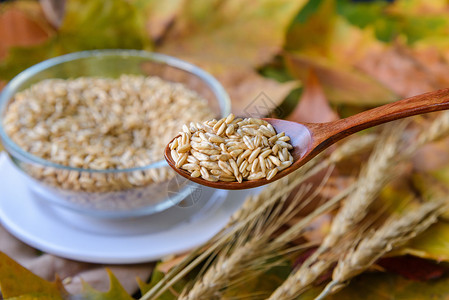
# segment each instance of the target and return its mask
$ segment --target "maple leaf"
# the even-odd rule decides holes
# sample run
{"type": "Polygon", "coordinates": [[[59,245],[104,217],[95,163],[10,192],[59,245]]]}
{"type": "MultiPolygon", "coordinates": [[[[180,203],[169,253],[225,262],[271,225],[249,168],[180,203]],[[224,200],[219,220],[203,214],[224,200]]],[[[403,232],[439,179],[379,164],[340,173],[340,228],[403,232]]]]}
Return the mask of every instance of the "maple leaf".
{"type": "Polygon", "coordinates": [[[311,69],[304,87],[304,91],[301,96],[300,101],[293,112],[286,119],[300,122],[310,122],[319,123],[330,122],[338,119],[339,118],[335,111],[331,108],[317,77],[311,69]]]}
{"type": "Polygon", "coordinates": [[[313,70],[322,86],[327,98],[333,103],[357,104],[363,106],[384,104],[398,98],[391,90],[383,85],[379,81],[360,71],[354,64],[359,60],[363,60],[368,50],[374,48],[378,48],[381,44],[368,29],[363,30],[350,24],[342,17],[336,14],[336,8],[335,1],[329,0],[322,0],[314,13],[304,20],[300,18],[293,23],[287,34],[286,51],[284,55],[287,68],[293,76],[305,82],[307,78],[309,70],[313,70]]]}
{"type": "Polygon", "coordinates": [[[94,289],[86,283],[83,283],[83,290],[81,294],[77,295],[72,295],[67,292],[59,278],[52,282],[47,281],[34,274],[10,258],[4,253],[0,251],[0,289],[3,297],[2,299],[69,299],[76,299],[80,298],[88,300],[131,300],[133,299],[126,291],[111,271],[107,269],[110,281],[110,289],[106,292],[101,292],[94,289]]]}
{"type": "Polygon", "coordinates": [[[84,282],[83,287],[83,291],[81,294],[82,299],[89,300],[133,300],[133,297],[130,296],[123,287],[118,280],[110,270],[106,268],[110,281],[110,289],[106,292],[101,292],[94,289],[84,282]]]}
{"type": "Polygon", "coordinates": [[[276,107],[298,83],[281,83],[269,78],[265,78],[257,73],[254,69],[271,61],[275,55],[280,52],[285,41],[285,31],[300,8],[305,4],[305,0],[283,1],[266,0],[249,3],[236,0],[216,1],[185,0],[181,9],[177,11],[177,17],[173,25],[156,47],[157,51],[180,57],[201,67],[212,73],[224,86],[233,101],[233,112],[239,115],[247,115],[246,109],[261,93],[265,93],[276,107]]]}
{"type": "Polygon", "coordinates": [[[10,258],[4,253],[0,251],[0,289],[4,298],[6,299],[16,297],[21,297],[33,299],[63,299],[68,295],[63,286],[61,281],[57,278],[55,282],[49,282],[39,277],[20,265],[10,258]]]}

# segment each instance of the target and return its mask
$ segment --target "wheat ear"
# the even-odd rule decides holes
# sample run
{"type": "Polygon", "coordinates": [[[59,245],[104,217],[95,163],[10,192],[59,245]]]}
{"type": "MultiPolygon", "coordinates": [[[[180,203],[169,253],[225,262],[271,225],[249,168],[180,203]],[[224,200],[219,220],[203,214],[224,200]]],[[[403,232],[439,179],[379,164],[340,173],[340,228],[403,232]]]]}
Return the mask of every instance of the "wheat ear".
{"type": "Polygon", "coordinates": [[[188,256],[175,267],[167,273],[165,277],[161,280],[150,290],[139,299],[144,300],[157,299],[160,295],[171,287],[175,283],[182,278],[202,262],[210,255],[219,249],[237,234],[241,229],[246,227],[251,220],[258,217],[271,203],[283,195],[288,194],[297,186],[312,176],[336,163],[365,151],[373,146],[377,138],[377,134],[367,134],[349,139],[333,152],[329,158],[323,159],[324,154],[320,155],[302,167],[285,178],[285,182],[281,180],[271,184],[263,190],[260,194],[248,197],[245,202],[245,204],[231,219],[226,229],[221,231],[205,245],[203,245],[191,251],[188,256]]]}
{"type": "Polygon", "coordinates": [[[410,211],[399,217],[392,217],[383,224],[382,226],[367,237],[363,239],[340,260],[333,272],[332,280],[315,300],[322,299],[326,296],[337,291],[346,285],[350,279],[366,270],[377,260],[388,252],[402,245],[422,232],[437,221],[439,216],[444,210],[445,202],[441,201],[437,202],[429,202],[424,204],[417,208],[410,211]]]}
{"type": "Polygon", "coordinates": [[[440,139],[449,135],[449,111],[444,111],[434,120],[432,122],[429,127],[425,128],[418,137],[415,145],[408,151],[413,152],[417,150],[415,149],[423,145],[440,139]]]}
{"type": "Polygon", "coordinates": [[[393,170],[397,161],[397,157],[401,148],[401,137],[402,131],[408,123],[408,121],[402,121],[398,124],[386,126],[367,164],[361,173],[357,182],[357,188],[347,199],[333,220],[330,231],[324,240],[317,254],[321,253],[336,244],[345,234],[353,229],[353,226],[360,222],[366,215],[370,206],[381,190],[394,174],[393,170]]]}
{"type": "Polygon", "coordinates": [[[236,237],[236,244],[230,251],[220,253],[215,263],[210,267],[206,271],[200,279],[196,281],[192,288],[185,290],[179,299],[186,300],[191,300],[214,299],[219,295],[221,290],[227,287],[232,282],[244,271],[252,266],[256,262],[263,265],[264,248],[275,231],[279,230],[287,221],[297,213],[298,204],[304,200],[304,196],[311,188],[303,186],[297,193],[293,200],[288,204],[286,204],[287,195],[285,195],[270,207],[262,214],[257,218],[253,220],[243,235],[236,237]]]}
{"type": "MultiPolygon", "coordinates": [[[[357,186],[354,192],[350,194],[334,219],[331,226],[330,231],[316,252],[303,263],[300,268],[291,274],[284,283],[279,286],[270,298],[271,300],[291,299],[302,293],[331,265],[336,262],[336,258],[328,254],[326,259],[320,256],[337,244],[348,232],[352,230],[354,225],[361,221],[367,213],[368,209],[381,189],[384,187],[389,178],[388,174],[391,174],[392,163],[396,158],[398,152],[401,139],[401,130],[392,130],[387,126],[381,136],[365,168],[362,172],[356,184],[357,186]]],[[[402,120],[400,127],[405,127],[406,123],[402,120]]],[[[337,154],[333,157],[340,158],[341,154],[337,154]]]]}
{"type": "MultiPolygon", "coordinates": [[[[199,281],[190,289],[187,295],[180,298],[184,300],[197,299],[210,299],[219,293],[219,291],[229,286],[229,283],[235,281],[238,275],[247,270],[251,270],[253,274],[264,270],[268,260],[274,258],[273,253],[279,253],[290,242],[303,234],[304,230],[310,223],[315,218],[323,213],[328,212],[353,189],[350,187],[328,201],[306,216],[295,225],[271,241],[272,234],[279,230],[283,225],[300,211],[319,194],[319,191],[325,184],[332,171],[333,170],[329,170],[321,184],[314,192],[305,198],[304,196],[310,188],[310,185],[303,185],[288,205],[277,205],[275,212],[267,211],[267,216],[260,216],[257,223],[264,226],[257,226],[257,230],[247,243],[230,254],[228,258],[221,256],[213,266],[209,268],[199,281]]],[[[282,204],[283,200],[278,202],[282,204]]]]}

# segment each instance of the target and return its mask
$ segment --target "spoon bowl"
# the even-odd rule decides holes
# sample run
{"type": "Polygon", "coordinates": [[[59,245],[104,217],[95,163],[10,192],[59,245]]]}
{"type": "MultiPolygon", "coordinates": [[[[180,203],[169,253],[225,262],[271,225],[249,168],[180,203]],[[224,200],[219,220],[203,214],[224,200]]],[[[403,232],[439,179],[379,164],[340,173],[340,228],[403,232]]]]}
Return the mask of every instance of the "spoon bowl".
{"type": "Polygon", "coordinates": [[[202,185],[220,189],[236,190],[253,188],[273,182],[291,173],[303,165],[331,145],[345,137],[365,129],[395,120],[415,115],[444,110],[449,109],[449,89],[443,89],[404,99],[369,110],[363,112],[340,120],[324,123],[302,123],[277,119],[267,118],[263,119],[272,125],[277,132],[283,132],[291,138],[290,142],[293,147],[291,151],[293,158],[293,163],[291,166],[277,174],[269,180],[265,179],[251,180],[240,182],[226,182],[220,181],[214,182],[208,181],[200,177],[192,177],[189,172],[175,167],[175,162],[171,156],[171,152],[168,144],[165,150],[165,157],[168,163],[177,173],[186,178],[202,185]]]}

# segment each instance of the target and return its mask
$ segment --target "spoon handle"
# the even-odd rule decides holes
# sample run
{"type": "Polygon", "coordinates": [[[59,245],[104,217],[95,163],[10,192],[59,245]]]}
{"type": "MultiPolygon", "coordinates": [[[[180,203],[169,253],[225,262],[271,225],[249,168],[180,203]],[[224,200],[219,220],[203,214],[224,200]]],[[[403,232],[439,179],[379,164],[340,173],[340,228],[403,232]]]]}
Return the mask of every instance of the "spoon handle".
{"type": "Polygon", "coordinates": [[[449,88],[414,96],[378,107],[370,110],[365,111],[347,118],[327,123],[316,124],[317,130],[314,130],[314,142],[316,147],[320,148],[324,148],[347,136],[365,129],[395,120],[415,115],[449,109],[449,88]]]}

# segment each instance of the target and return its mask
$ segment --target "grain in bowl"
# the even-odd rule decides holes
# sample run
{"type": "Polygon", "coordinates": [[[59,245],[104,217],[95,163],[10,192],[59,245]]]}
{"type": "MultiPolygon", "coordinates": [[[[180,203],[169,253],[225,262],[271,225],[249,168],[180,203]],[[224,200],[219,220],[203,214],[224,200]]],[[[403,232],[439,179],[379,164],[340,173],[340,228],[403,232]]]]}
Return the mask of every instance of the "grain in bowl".
{"type": "Polygon", "coordinates": [[[64,169],[28,164],[20,166],[32,177],[52,187],[62,189],[70,194],[70,201],[86,201],[85,195],[79,197],[71,191],[86,193],[91,195],[88,201],[103,203],[107,206],[131,205],[155,196],[153,189],[147,194],[135,188],[143,188],[148,185],[167,181],[175,175],[166,167],[162,168],[111,173],[106,170],[128,170],[137,169],[162,160],[165,146],[184,123],[195,122],[208,119],[214,116],[206,100],[182,84],[167,81],[155,76],[123,75],[118,78],[84,77],[72,79],[49,79],[39,82],[24,90],[17,93],[7,106],[3,116],[3,128],[14,143],[27,152],[37,157],[70,168],[64,169]],[[100,170],[100,172],[83,172],[75,169],[100,170]],[[106,194],[115,191],[128,191],[128,193],[106,194]]]}

